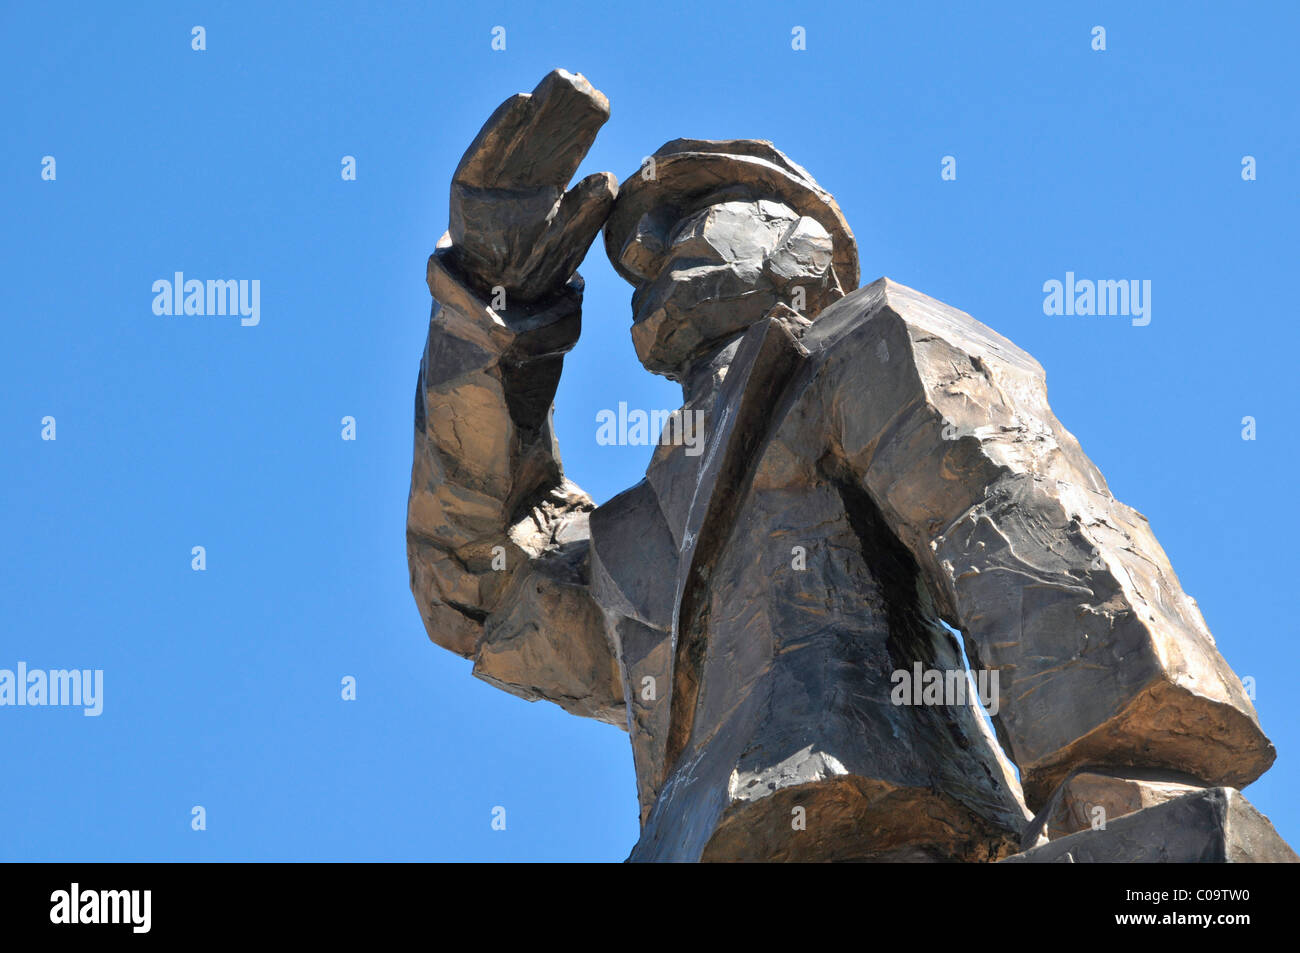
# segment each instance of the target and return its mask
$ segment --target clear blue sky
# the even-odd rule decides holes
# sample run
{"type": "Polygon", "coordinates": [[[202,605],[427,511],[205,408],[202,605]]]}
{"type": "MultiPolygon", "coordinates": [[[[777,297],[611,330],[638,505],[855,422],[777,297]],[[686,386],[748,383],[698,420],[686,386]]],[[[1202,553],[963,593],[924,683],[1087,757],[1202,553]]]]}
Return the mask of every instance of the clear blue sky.
{"type": "MultiPolygon", "coordinates": [[[[1257,706],[1279,761],[1246,795],[1300,845],[1300,691],[1288,671],[1297,638],[1292,504],[1297,470],[1294,295],[1298,138],[1295,4],[800,4],[680,4],[312,4],[8,4],[0,16],[0,198],[6,307],[0,361],[3,547],[0,667],[104,669],[104,711],[0,707],[0,859],[624,859],[638,834],[631,755],[624,732],[514,698],[470,677],[468,663],[428,643],[409,591],[404,545],[414,383],[429,311],[424,262],[446,225],[449,175],[493,107],[557,66],[582,72],[611,98],[612,116],[580,172],[632,173],[642,157],[675,136],[770,138],[835,194],[859,238],[864,283],[884,274],[969,312],[1034,354],[1046,368],[1052,405],[1125,502],[1145,513],[1232,666],[1257,680],[1257,706]],[[152,283],[174,274],[261,280],[261,322],[154,315],[152,283]],[[1044,315],[1042,284],[1065,275],[1152,281],[1152,321],[1044,315]],[[957,180],[940,180],[942,156],[957,157],[957,180]],[[357,678],[358,700],[339,699],[343,676],[357,678]],[[357,157],[357,181],[341,180],[342,156],[357,157]],[[207,808],[207,831],[191,831],[192,806],[207,808]],[[340,440],[342,416],[355,416],[358,440],[340,440]],[[207,547],[207,571],[190,570],[194,545],[207,547]],[[1256,156],[1258,180],[1242,181],[1242,156],[1256,156]],[[1091,50],[1092,26],[1107,28],[1107,51],[1091,50]],[[507,807],[507,831],[489,828],[495,805],[507,807]],[[494,25],[507,27],[505,52],[489,48],[494,25]],[[191,50],[192,26],[206,27],[206,51],[191,50]],[[807,50],[791,50],[793,26],[806,27],[807,50]],[[44,416],[57,418],[56,441],[40,439],[44,416]],[[1240,438],[1245,415],[1256,417],[1258,440],[1240,438]],[[56,179],[41,179],[45,155],[56,158],[56,179]]],[[[605,407],[676,407],[677,389],[641,370],[630,344],[630,288],[615,276],[598,244],[588,258],[584,337],[567,362],[555,418],[568,473],[600,502],[641,478],[648,448],[597,446],[595,414],[605,407]]]]}

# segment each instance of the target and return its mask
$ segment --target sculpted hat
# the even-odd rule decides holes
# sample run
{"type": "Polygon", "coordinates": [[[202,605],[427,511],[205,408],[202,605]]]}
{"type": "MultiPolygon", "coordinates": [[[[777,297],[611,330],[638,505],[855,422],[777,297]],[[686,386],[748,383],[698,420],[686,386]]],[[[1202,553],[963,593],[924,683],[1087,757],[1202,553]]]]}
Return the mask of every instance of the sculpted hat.
{"type": "MultiPolygon", "coordinates": [[[[833,240],[833,268],[845,294],[858,287],[859,267],[855,238],[834,198],[819,186],[809,173],[765,140],[723,140],[676,139],[665,144],[653,154],[653,168],[648,161],[622,184],[604,231],[606,253],[619,275],[634,285],[642,281],[622,260],[627,242],[637,234],[637,225],[648,212],[669,225],[709,204],[729,199],[727,192],[735,188],[737,196],[747,193],[758,199],[770,199],[782,202],[801,215],[811,217],[824,227],[833,240]]],[[[638,249],[639,258],[655,272],[655,259],[664,249],[638,249]]]]}

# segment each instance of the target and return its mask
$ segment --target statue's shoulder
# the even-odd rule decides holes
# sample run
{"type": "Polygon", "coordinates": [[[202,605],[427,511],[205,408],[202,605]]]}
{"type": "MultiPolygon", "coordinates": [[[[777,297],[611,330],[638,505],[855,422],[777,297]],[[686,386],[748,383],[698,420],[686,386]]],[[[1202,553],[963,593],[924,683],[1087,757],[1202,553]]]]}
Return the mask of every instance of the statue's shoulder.
{"type": "Polygon", "coordinates": [[[937,345],[1041,377],[1044,371],[1034,358],[998,332],[963,311],[884,276],[837,301],[820,314],[800,340],[815,361],[859,360],[886,363],[903,354],[915,359],[918,346],[937,345]]]}
{"type": "Polygon", "coordinates": [[[801,343],[814,357],[845,347],[845,341],[854,337],[855,333],[864,327],[874,318],[881,314],[888,304],[890,280],[883,277],[867,286],[861,287],[835,302],[824,310],[801,337],[801,343]]]}

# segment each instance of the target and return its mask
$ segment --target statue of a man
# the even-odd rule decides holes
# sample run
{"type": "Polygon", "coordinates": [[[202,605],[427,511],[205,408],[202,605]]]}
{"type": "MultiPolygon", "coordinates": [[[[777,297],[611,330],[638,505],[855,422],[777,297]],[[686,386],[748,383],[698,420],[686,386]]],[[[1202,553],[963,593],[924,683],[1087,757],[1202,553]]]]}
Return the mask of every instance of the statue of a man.
{"type": "Polygon", "coordinates": [[[972,317],[885,278],[860,289],[856,241],[833,198],[770,142],[673,140],[620,185],[606,172],[564,189],[609,113],[608,101],[581,76],[555,70],[532,92],[507,99],[476,137],[453,176],[449,231],[427,263],[433,306],[415,401],[415,452],[407,523],[411,585],[431,640],[474,661],[474,674],[513,693],[627,728],[632,740],[643,829],[632,860],[754,859],[999,860],[1055,832],[1034,818],[1083,770],[1115,790],[1163,784],[1182,791],[1252,782],[1275,758],[1241,683],[1227,665],[1143,517],[1113,498],[1102,476],[1047,406],[1043,370],[1033,358],[972,317]],[[602,226],[610,262],[634,286],[632,340],[645,368],[680,383],[684,395],[640,483],[599,507],[563,474],[550,415],[564,355],[578,340],[583,283],[575,270],[602,226]],[[961,644],[942,622],[961,632],[971,668],[996,686],[991,729],[967,680],[961,644]]]}

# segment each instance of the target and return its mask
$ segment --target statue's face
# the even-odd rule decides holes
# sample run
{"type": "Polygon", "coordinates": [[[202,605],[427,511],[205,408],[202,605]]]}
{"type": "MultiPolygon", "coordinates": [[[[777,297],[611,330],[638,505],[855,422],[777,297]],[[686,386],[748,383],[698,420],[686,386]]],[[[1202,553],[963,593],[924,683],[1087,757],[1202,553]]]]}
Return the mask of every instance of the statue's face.
{"type": "Polygon", "coordinates": [[[639,359],[648,370],[680,381],[692,362],[717,348],[761,318],[775,305],[783,302],[810,319],[841,294],[832,267],[832,241],[826,230],[816,221],[772,200],[732,200],[716,202],[672,223],[656,222],[652,212],[644,216],[621,260],[644,279],[633,294],[633,339],[639,359]]]}

